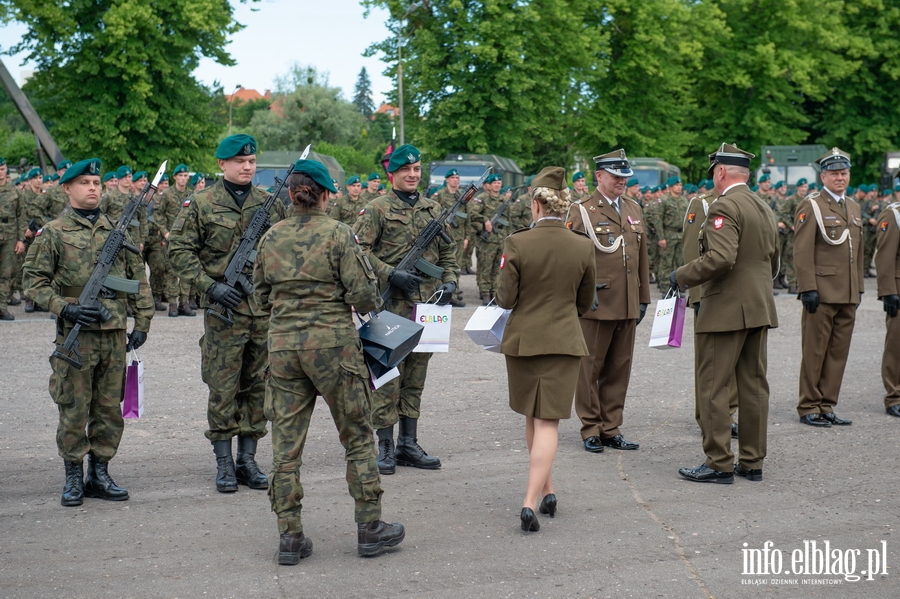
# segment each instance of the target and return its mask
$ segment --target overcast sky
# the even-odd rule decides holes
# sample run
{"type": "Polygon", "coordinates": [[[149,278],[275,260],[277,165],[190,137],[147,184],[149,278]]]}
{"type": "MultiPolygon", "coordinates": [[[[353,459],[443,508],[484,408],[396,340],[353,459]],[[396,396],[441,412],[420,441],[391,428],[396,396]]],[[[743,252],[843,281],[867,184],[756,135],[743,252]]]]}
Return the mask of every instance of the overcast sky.
{"type": "MultiPolygon", "coordinates": [[[[312,65],[329,73],[330,84],[343,88],[346,99],[351,99],[355,82],[361,67],[365,66],[372,81],[373,96],[376,106],[383,101],[385,93],[394,87],[394,82],[381,74],[386,65],[376,57],[366,58],[361,55],[371,43],[382,40],[390,35],[385,25],[387,11],[373,11],[366,19],[358,0],[263,0],[245,5],[233,0],[236,20],[247,27],[233,36],[231,42],[226,48],[237,62],[237,66],[225,67],[207,59],[202,61],[194,76],[207,85],[219,81],[228,94],[239,84],[261,92],[272,87],[276,76],[286,74],[292,64],[312,65]]],[[[26,30],[24,26],[14,24],[0,28],[0,49],[5,50],[19,41],[26,30]]],[[[21,85],[21,70],[31,69],[33,65],[21,64],[25,56],[21,54],[11,57],[3,56],[4,63],[21,85]]]]}

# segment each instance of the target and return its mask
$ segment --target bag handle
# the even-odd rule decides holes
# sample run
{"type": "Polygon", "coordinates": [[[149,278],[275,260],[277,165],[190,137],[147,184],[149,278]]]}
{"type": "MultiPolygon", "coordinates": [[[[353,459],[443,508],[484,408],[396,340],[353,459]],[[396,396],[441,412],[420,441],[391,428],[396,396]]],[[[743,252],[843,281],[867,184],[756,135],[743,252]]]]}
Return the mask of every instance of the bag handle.
{"type": "Polygon", "coordinates": [[[140,362],[140,358],[137,354],[136,348],[132,348],[131,352],[132,360],[132,361],[136,362],[140,362]]]}
{"type": "Polygon", "coordinates": [[[435,305],[442,299],[444,292],[442,289],[438,288],[431,296],[422,303],[429,304],[436,296],[435,305]]]}

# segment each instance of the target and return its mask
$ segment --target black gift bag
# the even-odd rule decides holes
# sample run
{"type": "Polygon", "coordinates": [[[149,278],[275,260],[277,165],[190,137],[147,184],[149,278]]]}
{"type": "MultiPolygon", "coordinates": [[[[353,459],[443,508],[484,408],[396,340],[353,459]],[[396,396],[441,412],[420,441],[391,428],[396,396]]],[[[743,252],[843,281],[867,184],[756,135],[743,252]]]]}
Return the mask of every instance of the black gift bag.
{"type": "Polygon", "coordinates": [[[367,361],[371,364],[375,361],[384,368],[384,372],[395,367],[419,344],[424,328],[423,326],[399,315],[387,311],[383,311],[371,317],[359,330],[359,336],[362,342],[367,361]]]}

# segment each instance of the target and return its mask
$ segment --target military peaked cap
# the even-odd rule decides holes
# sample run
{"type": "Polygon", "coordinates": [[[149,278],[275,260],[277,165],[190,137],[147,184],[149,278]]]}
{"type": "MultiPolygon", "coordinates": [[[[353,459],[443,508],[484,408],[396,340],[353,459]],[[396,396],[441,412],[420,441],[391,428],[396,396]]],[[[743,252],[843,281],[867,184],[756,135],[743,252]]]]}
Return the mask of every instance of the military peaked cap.
{"type": "Polygon", "coordinates": [[[751,160],[756,156],[740,149],[734,144],[723,143],[718,150],[709,155],[710,165],[707,172],[711,174],[715,166],[719,164],[726,165],[741,166],[749,169],[751,160]]]}
{"type": "Polygon", "coordinates": [[[624,149],[618,149],[606,154],[594,157],[593,159],[598,169],[602,169],[614,175],[622,177],[632,177],[634,173],[629,164],[624,149]]]}

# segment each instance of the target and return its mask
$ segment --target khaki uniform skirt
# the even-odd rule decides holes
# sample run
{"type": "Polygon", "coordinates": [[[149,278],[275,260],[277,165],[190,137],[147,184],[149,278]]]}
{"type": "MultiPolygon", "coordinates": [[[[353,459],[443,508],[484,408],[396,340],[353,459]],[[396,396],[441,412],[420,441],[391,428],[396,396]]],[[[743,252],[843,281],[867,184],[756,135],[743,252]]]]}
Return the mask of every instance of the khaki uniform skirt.
{"type": "Polygon", "coordinates": [[[532,356],[505,356],[507,367],[509,394],[509,405],[514,411],[524,415],[542,419],[566,419],[570,417],[582,358],[578,356],[552,354],[532,356]]]}

